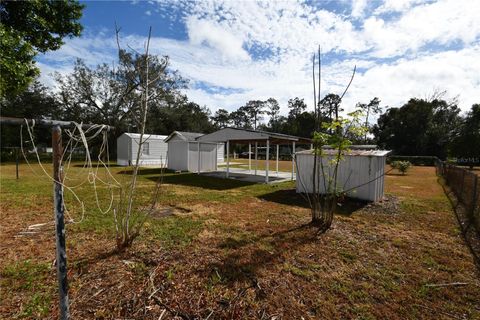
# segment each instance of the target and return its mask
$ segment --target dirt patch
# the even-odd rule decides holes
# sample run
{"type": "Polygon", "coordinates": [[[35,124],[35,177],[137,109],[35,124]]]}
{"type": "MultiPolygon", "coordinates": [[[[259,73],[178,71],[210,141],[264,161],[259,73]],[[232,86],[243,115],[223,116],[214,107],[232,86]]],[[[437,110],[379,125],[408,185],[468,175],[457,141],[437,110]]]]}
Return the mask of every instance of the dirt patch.
{"type": "Polygon", "coordinates": [[[193,211],[190,209],[178,206],[157,206],[155,210],[150,214],[151,218],[155,219],[159,219],[170,216],[175,215],[184,215],[189,214],[193,211]]]}
{"type": "Polygon", "coordinates": [[[394,215],[401,213],[400,201],[398,197],[393,195],[385,195],[383,200],[375,203],[371,203],[366,205],[362,210],[369,213],[381,214],[394,215]]]}

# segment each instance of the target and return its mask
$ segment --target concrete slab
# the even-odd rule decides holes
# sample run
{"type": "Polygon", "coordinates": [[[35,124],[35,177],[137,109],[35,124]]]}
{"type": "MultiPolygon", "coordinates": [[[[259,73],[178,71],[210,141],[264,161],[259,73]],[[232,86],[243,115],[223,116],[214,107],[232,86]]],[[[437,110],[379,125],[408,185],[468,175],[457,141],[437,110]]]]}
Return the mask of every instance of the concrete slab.
{"type": "MultiPolygon", "coordinates": [[[[238,168],[230,168],[229,179],[233,179],[247,182],[260,183],[265,183],[266,171],[262,170],[257,170],[257,175],[254,174],[254,170],[249,171],[248,169],[238,168]]],[[[269,171],[269,183],[276,183],[288,181],[291,181],[291,172],[279,172],[277,176],[276,171],[269,171]]],[[[218,168],[218,171],[200,173],[204,175],[220,178],[226,178],[226,168],[218,168]]],[[[295,173],[293,178],[295,181],[295,173]]]]}

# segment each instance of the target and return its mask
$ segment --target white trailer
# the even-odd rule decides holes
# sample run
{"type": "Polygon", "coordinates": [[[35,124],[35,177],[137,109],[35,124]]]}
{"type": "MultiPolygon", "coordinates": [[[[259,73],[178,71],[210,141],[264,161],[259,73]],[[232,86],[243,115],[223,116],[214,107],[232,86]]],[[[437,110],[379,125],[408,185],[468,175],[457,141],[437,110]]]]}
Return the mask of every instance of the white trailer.
{"type": "MultiPolygon", "coordinates": [[[[139,162],[141,166],[150,166],[165,165],[167,162],[167,154],[168,144],[163,141],[168,136],[162,135],[157,135],[145,134],[143,138],[145,142],[143,144],[139,162]]],[[[117,164],[121,166],[127,166],[134,165],[136,160],[140,136],[140,134],[134,133],[123,133],[117,140],[117,164]]]]}

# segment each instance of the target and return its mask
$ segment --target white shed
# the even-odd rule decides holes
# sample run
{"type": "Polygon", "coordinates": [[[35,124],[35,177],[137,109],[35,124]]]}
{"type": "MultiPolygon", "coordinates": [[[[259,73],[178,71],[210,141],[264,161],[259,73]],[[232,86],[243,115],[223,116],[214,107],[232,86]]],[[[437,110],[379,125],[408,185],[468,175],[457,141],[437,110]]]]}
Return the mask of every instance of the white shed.
{"type": "Polygon", "coordinates": [[[196,139],[204,134],[198,133],[173,131],[165,140],[168,145],[168,169],[179,171],[202,172],[217,170],[217,165],[224,162],[224,143],[199,141],[196,139]]]}
{"type": "MultiPolygon", "coordinates": [[[[153,165],[165,165],[167,162],[167,151],[168,145],[163,140],[168,136],[162,135],[155,135],[145,134],[144,139],[145,143],[143,145],[140,161],[140,165],[144,166],[153,165]]],[[[117,164],[121,166],[127,166],[135,164],[139,144],[140,134],[134,133],[123,133],[117,140],[117,164]]]]}
{"type": "MultiPolygon", "coordinates": [[[[362,148],[356,149],[352,145],[352,149],[345,154],[343,159],[339,163],[338,171],[337,188],[341,191],[347,191],[347,196],[357,199],[376,202],[382,200],[384,196],[384,180],[386,157],[390,151],[369,149],[366,150],[362,148]]],[[[297,172],[296,189],[297,193],[313,193],[313,173],[314,155],[312,150],[301,151],[296,153],[297,172]]],[[[323,160],[325,176],[328,180],[333,174],[333,166],[328,163],[334,156],[334,150],[324,150],[323,160]]],[[[325,191],[323,176],[322,172],[319,170],[317,181],[321,191],[325,191]]]]}

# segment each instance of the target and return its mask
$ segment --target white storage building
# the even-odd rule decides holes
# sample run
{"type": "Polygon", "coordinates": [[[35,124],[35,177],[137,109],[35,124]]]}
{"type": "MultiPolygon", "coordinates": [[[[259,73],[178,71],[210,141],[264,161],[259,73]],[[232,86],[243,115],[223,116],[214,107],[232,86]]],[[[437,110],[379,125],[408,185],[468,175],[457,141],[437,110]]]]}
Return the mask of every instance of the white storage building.
{"type": "MultiPolygon", "coordinates": [[[[351,150],[347,152],[339,163],[337,174],[337,189],[340,191],[347,191],[347,196],[357,199],[376,202],[382,200],[384,196],[384,180],[386,157],[390,151],[359,148],[352,146],[351,150]]],[[[297,172],[296,189],[297,193],[313,193],[313,173],[314,155],[312,150],[301,151],[296,153],[297,172]]],[[[324,150],[323,162],[325,175],[326,179],[333,177],[333,166],[328,163],[334,156],[335,150],[324,150]]],[[[320,192],[325,192],[325,186],[322,173],[319,169],[317,180],[320,187],[320,192]]]]}
{"type": "Polygon", "coordinates": [[[199,141],[196,139],[204,135],[200,133],[184,132],[175,131],[164,140],[168,145],[168,169],[179,171],[201,172],[212,171],[216,171],[219,164],[224,162],[224,144],[222,143],[203,141],[199,141]]]}
{"type": "MultiPolygon", "coordinates": [[[[140,161],[140,165],[144,166],[155,165],[165,165],[167,162],[167,152],[168,144],[163,140],[168,137],[164,135],[158,135],[144,134],[144,140],[145,142],[142,149],[140,161]]],[[[129,166],[135,164],[138,149],[140,134],[134,133],[123,133],[117,140],[117,164],[121,166],[129,166]]]]}

